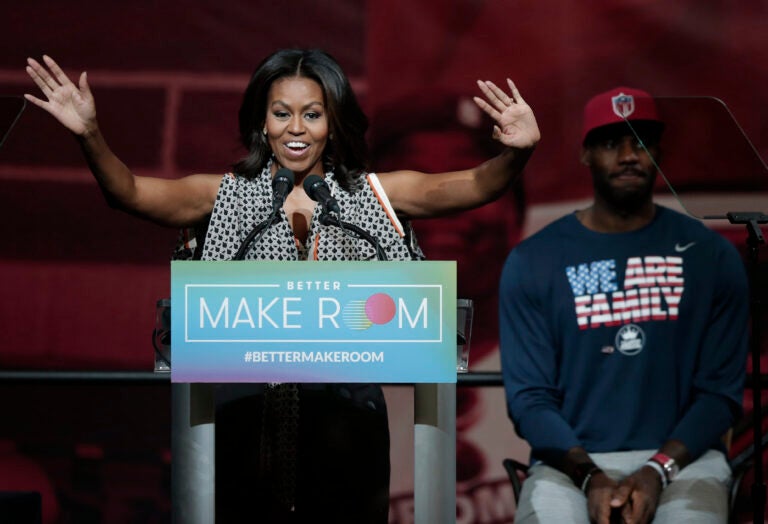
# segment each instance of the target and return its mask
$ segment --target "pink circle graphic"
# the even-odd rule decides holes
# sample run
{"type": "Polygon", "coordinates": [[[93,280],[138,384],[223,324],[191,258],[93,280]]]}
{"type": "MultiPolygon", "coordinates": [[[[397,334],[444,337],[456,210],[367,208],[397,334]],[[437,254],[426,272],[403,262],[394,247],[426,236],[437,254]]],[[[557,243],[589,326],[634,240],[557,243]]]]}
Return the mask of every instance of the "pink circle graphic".
{"type": "Polygon", "coordinates": [[[395,315],[395,304],[393,299],[388,295],[384,293],[377,293],[367,298],[365,305],[365,311],[366,315],[371,322],[375,324],[385,324],[391,321],[395,315]]]}

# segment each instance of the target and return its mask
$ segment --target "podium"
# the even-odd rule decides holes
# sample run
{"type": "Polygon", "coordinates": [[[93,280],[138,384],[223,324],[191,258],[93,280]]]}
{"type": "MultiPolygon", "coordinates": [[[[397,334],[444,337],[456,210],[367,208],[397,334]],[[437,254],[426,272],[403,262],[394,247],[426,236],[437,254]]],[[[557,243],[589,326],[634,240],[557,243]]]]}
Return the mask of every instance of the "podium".
{"type": "Polygon", "coordinates": [[[454,522],[455,518],[455,493],[456,281],[455,262],[176,262],[172,263],[172,385],[172,522],[186,524],[209,523],[215,521],[215,382],[352,382],[414,384],[414,518],[418,524],[454,522]]]}

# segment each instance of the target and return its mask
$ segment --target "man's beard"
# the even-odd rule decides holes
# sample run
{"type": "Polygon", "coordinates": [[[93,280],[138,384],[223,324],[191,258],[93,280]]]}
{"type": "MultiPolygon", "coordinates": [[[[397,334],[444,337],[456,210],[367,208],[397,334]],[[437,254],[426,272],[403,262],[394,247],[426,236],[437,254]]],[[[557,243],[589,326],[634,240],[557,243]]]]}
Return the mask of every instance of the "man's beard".
{"type": "Polygon", "coordinates": [[[649,202],[652,198],[653,190],[656,177],[656,171],[649,173],[645,173],[646,177],[643,184],[630,187],[616,187],[610,184],[610,176],[603,174],[597,174],[593,173],[593,185],[595,193],[612,209],[618,212],[625,213],[631,213],[641,208],[649,202]]]}

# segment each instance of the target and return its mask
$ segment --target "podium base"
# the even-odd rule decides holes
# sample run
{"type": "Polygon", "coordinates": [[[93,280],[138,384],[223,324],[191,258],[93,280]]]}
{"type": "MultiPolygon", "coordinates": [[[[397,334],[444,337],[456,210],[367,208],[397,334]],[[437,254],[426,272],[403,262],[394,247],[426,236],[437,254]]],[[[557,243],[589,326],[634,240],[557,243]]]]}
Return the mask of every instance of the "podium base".
{"type": "Polygon", "coordinates": [[[172,520],[174,524],[209,524],[215,522],[215,409],[213,384],[200,384],[172,383],[172,434],[171,445],[172,449],[171,484],[172,520]]]}
{"type": "Polygon", "coordinates": [[[414,384],[414,521],[417,524],[448,523],[455,522],[456,514],[456,384],[414,384]]]}

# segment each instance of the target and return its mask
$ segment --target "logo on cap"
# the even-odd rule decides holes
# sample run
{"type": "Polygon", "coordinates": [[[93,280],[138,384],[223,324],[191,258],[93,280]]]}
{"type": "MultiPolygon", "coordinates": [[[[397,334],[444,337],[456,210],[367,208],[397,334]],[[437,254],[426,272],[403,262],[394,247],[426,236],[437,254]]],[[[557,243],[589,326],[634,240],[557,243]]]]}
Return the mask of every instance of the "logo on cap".
{"type": "Polygon", "coordinates": [[[613,111],[618,116],[624,119],[628,118],[635,110],[635,101],[633,96],[622,93],[619,94],[611,98],[613,111]]]}

